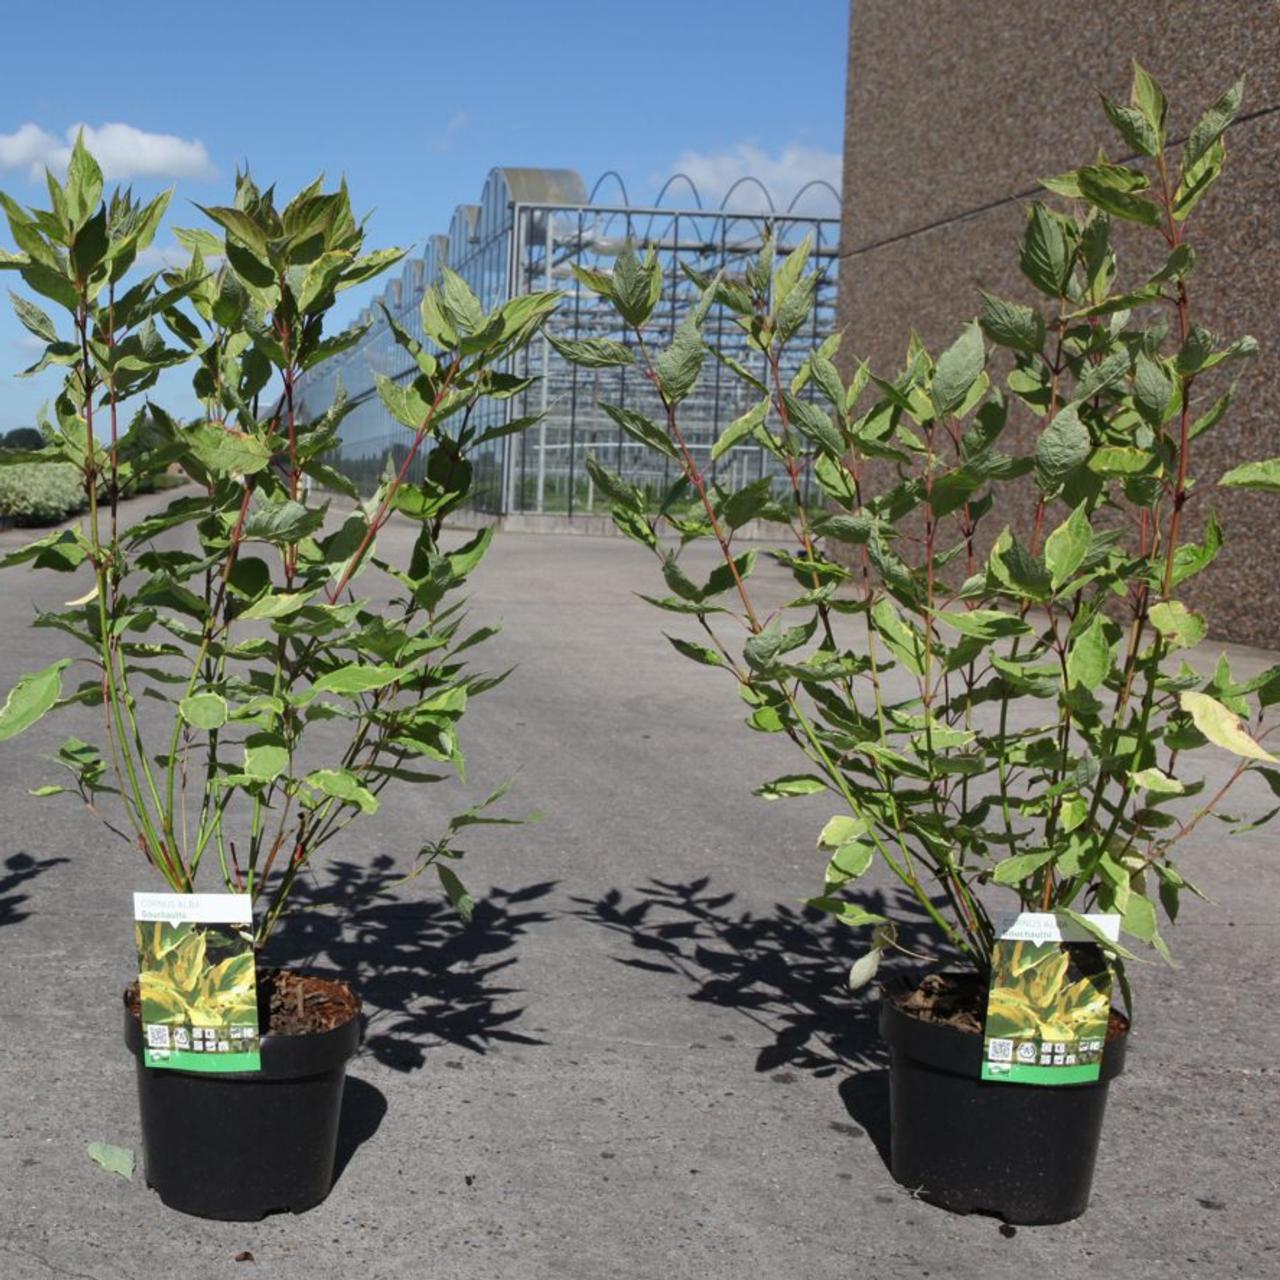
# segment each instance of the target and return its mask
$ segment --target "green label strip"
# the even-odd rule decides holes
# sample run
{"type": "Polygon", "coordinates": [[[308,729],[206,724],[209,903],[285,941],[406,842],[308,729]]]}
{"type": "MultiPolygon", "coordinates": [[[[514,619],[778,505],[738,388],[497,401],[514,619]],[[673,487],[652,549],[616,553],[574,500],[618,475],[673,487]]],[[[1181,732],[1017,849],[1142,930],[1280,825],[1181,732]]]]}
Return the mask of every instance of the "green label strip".
{"type": "Polygon", "coordinates": [[[144,1062],[146,1066],[209,1073],[255,1072],[261,1069],[260,1053],[255,1051],[218,1053],[196,1052],[189,1050],[172,1050],[168,1051],[144,1049],[144,1062]]]}

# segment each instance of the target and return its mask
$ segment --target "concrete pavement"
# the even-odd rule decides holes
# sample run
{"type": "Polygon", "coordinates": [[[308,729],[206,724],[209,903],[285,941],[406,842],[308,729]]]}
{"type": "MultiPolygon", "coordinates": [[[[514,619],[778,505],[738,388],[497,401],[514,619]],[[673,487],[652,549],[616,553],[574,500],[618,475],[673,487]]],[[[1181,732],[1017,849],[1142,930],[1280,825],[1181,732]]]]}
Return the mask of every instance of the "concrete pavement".
{"type": "MultiPolygon", "coordinates": [[[[1280,1275],[1275,1203],[1280,1177],[1275,1118],[1280,1112],[1280,862],[1267,829],[1230,841],[1198,830],[1187,869],[1215,901],[1191,902],[1171,939],[1182,969],[1143,966],[1135,976],[1139,1020],[1127,1074],[1113,1087],[1091,1211],[1077,1223],[1003,1234],[994,1219],[950,1217],[895,1186],[885,1167],[885,1088],[871,1002],[841,988],[858,936],[803,914],[821,868],[812,842],[830,807],[823,797],[768,804],[749,795],[753,784],[797,767],[786,741],[747,732],[732,684],[676,655],[660,633],[674,624],[632,594],[659,589],[653,564],[624,541],[506,532],[474,579],[473,617],[506,624],[484,665],[519,667],[505,685],[477,700],[462,726],[471,768],[468,786],[405,792],[352,832],[311,890],[320,901],[358,904],[347,917],[324,909],[294,923],[282,941],[288,954],[356,977],[372,1013],[366,1046],[351,1067],[339,1178],[329,1201],[311,1213],[241,1226],[175,1216],[143,1185],[103,1173],[84,1154],[90,1140],[139,1148],[132,1062],[121,1045],[118,994],[133,968],[130,893],[152,886],[138,857],[71,801],[36,802],[25,794],[51,773],[38,759],[78,727],[73,713],[0,748],[0,1013],[6,1069],[0,1077],[0,1272],[5,1279],[150,1276],[409,1277],[581,1280],[767,1277],[1211,1277],[1280,1275]],[[427,878],[392,887],[409,854],[453,812],[514,773],[510,809],[547,812],[536,826],[474,829],[463,871],[485,902],[469,930],[450,917],[427,878]]],[[[69,580],[0,570],[0,687],[62,651],[64,636],[27,628],[30,611],[80,594],[69,580]]],[[[1240,672],[1269,655],[1232,650],[1240,672]]]]}

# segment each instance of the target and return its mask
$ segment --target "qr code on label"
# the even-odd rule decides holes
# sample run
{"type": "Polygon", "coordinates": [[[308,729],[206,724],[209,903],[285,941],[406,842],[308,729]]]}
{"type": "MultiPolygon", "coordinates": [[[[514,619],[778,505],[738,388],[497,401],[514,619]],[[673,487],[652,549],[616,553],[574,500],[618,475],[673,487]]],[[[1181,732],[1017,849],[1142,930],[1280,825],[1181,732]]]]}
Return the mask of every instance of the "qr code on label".
{"type": "Polygon", "coordinates": [[[168,1049],[170,1045],[170,1029],[168,1025],[162,1024],[149,1024],[146,1028],[148,1046],[153,1049],[168,1049]]]}
{"type": "Polygon", "coordinates": [[[1013,1041],[1006,1038],[993,1038],[988,1041],[987,1052],[988,1060],[994,1062],[1011,1062],[1013,1057],[1013,1041]]]}

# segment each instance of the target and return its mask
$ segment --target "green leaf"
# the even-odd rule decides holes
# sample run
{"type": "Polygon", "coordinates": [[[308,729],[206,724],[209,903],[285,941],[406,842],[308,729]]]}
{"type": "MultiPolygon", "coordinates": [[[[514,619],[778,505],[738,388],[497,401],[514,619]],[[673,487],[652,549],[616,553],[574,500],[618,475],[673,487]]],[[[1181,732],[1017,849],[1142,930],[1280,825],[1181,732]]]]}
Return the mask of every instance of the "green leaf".
{"type": "Polygon", "coordinates": [[[590,338],[582,340],[570,340],[560,338],[545,330],[543,335],[554,350],[570,363],[588,368],[599,368],[628,366],[634,363],[631,349],[618,342],[603,338],[590,338]]]}
{"type": "Polygon", "coordinates": [[[1190,610],[1181,602],[1176,600],[1157,603],[1150,608],[1149,615],[1152,624],[1166,641],[1171,649],[1188,648],[1198,644],[1207,632],[1207,623],[1204,615],[1190,610]]]}
{"type": "Polygon", "coordinates": [[[396,381],[376,371],[374,377],[379,397],[388,410],[396,420],[414,432],[421,431],[432,415],[432,406],[420,396],[413,385],[396,381]]]}
{"type": "Polygon", "coordinates": [[[1161,227],[1164,216],[1159,206],[1151,200],[1132,193],[1133,184],[1127,176],[1128,171],[1121,170],[1122,176],[1117,175],[1118,166],[1085,166],[1077,171],[1077,179],[1082,196],[1093,205],[1116,217],[1154,227],[1161,227]]]}
{"type": "Polygon", "coordinates": [[[33,262],[19,267],[20,274],[27,285],[41,295],[58,303],[74,314],[79,306],[79,296],[74,285],[62,271],[41,262],[33,262]]]}
{"type": "MultiPolygon", "coordinates": [[[[636,255],[634,246],[629,240],[616,259],[609,286],[609,296],[613,297],[620,313],[627,323],[640,329],[648,319],[661,296],[662,284],[662,268],[655,251],[651,249],[642,264],[636,255]]],[[[581,274],[575,271],[579,279],[592,288],[597,287],[581,274]]]]}
{"type": "Polygon", "coordinates": [[[320,528],[324,522],[327,507],[308,508],[301,503],[277,494],[268,499],[261,497],[261,490],[255,490],[242,527],[244,539],[263,541],[279,546],[294,544],[320,528]]]}
{"type": "Polygon", "coordinates": [[[721,513],[726,524],[733,530],[737,530],[758,516],[770,502],[773,481],[771,476],[765,475],[726,498],[721,507],[721,513]]]}
{"type": "Polygon", "coordinates": [[[326,673],[316,680],[311,690],[311,694],[334,693],[349,696],[356,696],[382,688],[403,678],[405,673],[397,667],[384,664],[370,665],[352,663],[326,673]]]}
{"type": "Polygon", "coordinates": [[[645,517],[642,512],[621,507],[616,505],[611,512],[613,522],[623,535],[643,546],[656,550],[658,543],[653,528],[645,517]]]}
{"type": "Polygon", "coordinates": [[[1157,426],[1166,421],[1173,399],[1174,385],[1159,362],[1140,351],[1134,365],[1134,402],[1139,411],[1150,424],[1157,426]]]}
{"type": "Polygon", "coordinates": [[[628,511],[642,515],[646,509],[646,500],[642,491],[599,463],[593,455],[587,454],[586,467],[597,489],[601,491],[610,502],[628,511]]]}
{"type": "Polygon", "coordinates": [[[787,798],[812,794],[828,789],[826,785],[820,778],[810,775],[784,775],[754,789],[753,794],[769,799],[787,798]]]}
{"type": "Polygon", "coordinates": [[[875,851],[873,844],[860,841],[850,841],[839,846],[829,861],[824,876],[825,885],[828,890],[843,885],[865,873],[873,862],[875,851]]]}
{"type": "Polygon", "coordinates": [[[877,631],[894,654],[912,674],[919,676],[924,673],[925,637],[914,626],[904,621],[890,599],[882,596],[871,609],[870,617],[877,631]]]}
{"type": "Polygon", "coordinates": [[[1126,348],[1120,347],[1109,353],[1098,365],[1087,365],[1070,397],[1069,403],[1078,404],[1097,395],[1103,390],[1120,380],[1129,370],[1131,357],[1126,348]]]}
{"type": "Polygon", "coordinates": [[[1182,782],[1155,767],[1151,767],[1131,774],[1132,782],[1137,786],[1159,795],[1182,795],[1186,789],[1182,782]]]}
{"type": "Polygon", "coordinates": [[[1064,909],[1063,913],[1103,948],[1104,953],[1117,955],[1126,960],[1137,960],[1136,956],[1121,944],[1112,941],[1085,915],[1070,909],[1064,909]]]}
{"type": "Polygon", "coordinates": [[[232,207],[208,207],[197,205],[202,212],[247,248],[264,264],[269,264],[270,260],[266,235],[253,218],[245,211],[232,207]]]}
{"type": "Polygon", "coordinates": [[[1067,666],[1067,678],[1068,688],[1082,688],[1090,691],[1102,685],[1111,669],[1111,645],[1106,635],[1104,620],[1102,614],[1096,614],[1088,625],[1072,642],[1068,651],[1067,666]]]}
{"type": "Polygon", "coordinates": [[[475,901],[455,872],[442,862],[438,861],[434,864],[441,883],[451,904],[465,922],[470,922],[474,913],[475,901]]]}
{"type": "Polygon", "coordinates": [[[1020,258],[1021,269],[1034,286],[1052,297],[1060,296],[1065,288],[1071,265],[1072,255],[1062,220],[1041,204],[1035,203],[1030,210],[1020,258]]]}
{"type": "Polygon", "coordinates": [[[680,456],[674,444],[663,430],[643,415],[621,407],[601,402],[601,406],[609,417],[625,432],[634,439],[661,454],[676,461],[680,461],[680,456]]]}
{"type": "Polygon", "coordinates": [[[289,766],[290,754],[288,746],[280,735],[267,732],[250,734],[245,742],[243,774],[253,781],[268,782],[282,774],[289,766]]]}
{"type": "Polygon", "coordinates": [[[58,341],[56,329],[52,321],[44,311],[33,303],[10,290],[10,296],[13,309],[19,320],[32,334],[46,343],[52,344],[58,341]]]}
{"type": "Polygon", "coordinates": [[[1153,131],[1157,145],[1157,152],[1163,148],[1165,140],[1165,122],[1167,111],[1167,102],[1161,87],[1135,59],[1133,63],[1133,80],[1131,90],[1131,105],[1138,109],[1153,131]]]}
{"type": "Polygon", "coordinates": [[[815,531],[825,538],[830,538],[853,545],[866,545],[876,529],[876,522],[872,517],[864,515],[834,515],[822,517],[819,522],[815,521],[815,531]]]}
{"type": "Polygon", "coordinates": [[[868,910],[854,903],[830,895],[807,900],[806,905],[830,913],[843,923],[853,927],[887,923],[887,917],[868,910]]]}
{"type": "Polygon", "coordinates": [[[847,815],[836,815],[829,820],[820,833],[817,843],[819,848],[838,848],[864,834],[868,827],[864,819],[847,815]]]}
{"type": "Polygon", "coordinates": [[[1270,492],[1280,492],[1280,457],[1263,461],[1244,463],[1228,471],[1219,479],[1218,484],[1224,487],[1231,487],[1270,492]]]}
{"type": "Polygon", "coordinates": [[[102,197],[103,175],[98,163],[85,147],[82,128],[77,135],[67,167],[66,197],[68,209],[77,225],[82,223],[98,209],[102,197]]]}
{"type": "MultiPolygon", "coordinates": [[[[1205,154],[1192,165],[1184,165],[1181,181],[1174,195],[1173,216],[1175,221],[1184,221],[1220,176],[1225,159],[1225,144],[1220,136],[1209,147],[1205,154]]],[[[29,280],[33,287],[39,287],[29,280]]]]}
{"type": "Polygon", "coordinates": [[[705,354],[703,340],[692,311],[679,326],[670,346],[657,357],[656,366],[659,382],[666,399],[673,404],[686,397],[696,384],[705,354]]]}
{"type": "Polygon", "coordinates": [[[983,331],[997,344],[1028,354],[1037,354],[1043,346],[1045,335],[1044,319],[1037,310],[1031,307],[997,298],[983,292],[983,309],[980,321],[983,331]]]}
{"type": "Polygon", "coordinates": [[[419,308],[420,318],[424,334],[432,341],[445,350],[451,350],[458,345],[459,335],[453,326],[446,317],[442,307],[441,293],[438,287],[431,287],[424,292],[419,308]]]}
{"type": "Polygon", "coordinates": [[[288,616],[304,606],[314,593],[307,591],[299,592],[271,592],[255,601],[236,616],[241,620],[268,620],[288,616]]]}
{"type": "Polygon", "coordinates": [[[666,637],[676,650],[685,656],[703,665],[721,667],[725,665],[723,657],[718,651],[710,647],[685,640],[667,634],[666,637]]]}
{"type": "Polygon", "coordinates": [[[753,571],[758,553],[753,549],[734,557],[731,568],[729,563],[721,563],[712,570],[705,585],[700,594],[700,599],[709,599],[719,594],[735,588],[739,579],[745,581],[753,571]]]}
{"type": "Polygon", "coordinates": [[[781,306],[801,279],[812,252],[813,243],[811,234],[806,234],[799,245],[789,253],[777,270],[774,279],[774,298],[775,306],[781,306]]]}
{"type": "Polygon", "coordinates": [[[1125,932],[1146,942],[1154,943],[1157,936],[1157,918],[1154,904],[1140,893],[1132,892],[1127,902],[1123,913],[1122,927],[1125,932]]]}
{"type": "Polygon", "coordinates": [[[976,609],[972,610],[938,611],[935,615],[939,620],[945,622],[961,634],[985,640],[1011,636],[1029,634],[1033,628],[1017,615],[997,610],[976,609]]]}
{"type": "Polygon", "coordinates": [[[1011,887],[1019,884],[1055,858],[1057,851],[1051,848],[1015,855],[1001,861],[995,866],[992,876],[993,881],[997,884],[1011,887]]]}
{"type": "Polygon", "coordinates": [[[38,671],[22,676],[10,692],[0,713],[0,741],[7,740],[19,734],[37,722],[51,709],[61,696],[61,673],[70,663],[70,659],[61,659],[38,671]]]}
{"type": "Polygon", "coordinates": [[[1172,585],[1177,585],[1200,572],[1214,560],[1221,548],[1223,540],[1220,528],[1214,516],[1210,514],[1205,527],[1205,541],[1202,545],[1191,543],[1180,545],[1175,552],[1172,585]]]}
{"type": "Polygon", "coordinates": [[[441,305],[445,315],[454,329],[460,333],[477,334],[485,327],[485,316],[483,308],[472,290],[463,277],[447,266],[442,266],[440,291],[441,305]]]}
{"type": "Polygon", "coordinates": [[[1141,154],[1152,157],[1159,153],[1160,143],[1158,131],[1143,111],[1135,107],[1121,106],[1102,96],[1103,107],[1108,117],[1121,134],[1128,146],[1141,154]]]}
{"type": "Polygon", "coordinates": [[[965,327],[958,339],[938,357],[930,387],[930,396],[936,415],[941,418],[952,412],[961,405],[972,386],[984,369],[986,358],[982,329],[976,320],[965,327]]]}
{"type": "Polygon", "coordinates": [[[767,396],[727,426],[715,443],[711,451],[711,460],[715,461],[733,446],[749,436],[765,422],[772,400],[767,396]]]}
{"type": "Polygon", "coordinates": [[[1051,580],[1049,572],[1041,559],[1030,552],[1006,527],[993,543],[987,567],[994,579],[1015,596],[1039,600],[1046,598],[1051,593],[1051,580]]]}
{"type": "Polygon", "coordinates": [[[1215,101],[1193,127],[1184,146],[1181,163],[1184,176],[1201,162],[1237,115],[1242,102],[1245,82],[1243,76],[1215,101]]]}
{"type": "Polygon", "coordinates": [[[783,392],[783,401],[791,424],[807,439],[834,459],[841,458],[846,448],[844,440],[839,430],[833,422],[829,413],[818,404],[798,397],[788,390],[783,392]]]}
{"type": "Polygon", "coordinates": [[[1035,460],[1038,483],[1047,494],[1057,492],[1070,474],[1087,461],[1091,447],[1089,431],[1080,418],[1074,405],[1068,405],[1057,414],[1040,435],[1036,443],[1035,460]]]}
{"type": "Polygon", "coordinates": [[[1101,475],[1130,475],[1139,473],[1154,467],[1156,463],[1156,457],[1148,451],[1128,446],[1103,445],[1093,451],[1088,460],[1088,470],[1101,475]]]}
{"type": "Polygon", "coordinates": [[[314,770],[305,777],[305,783],[327,795],[357,807],[365,814],[375,813],[378,807],[378,801],[375,795],[359,782],[355,775],[346,769],[327,769],[314,770]]]}
{"type": "Polygon", "coordinates": [[[134,1172],[135,1160],[132,1150],[110,1144],[98,1142],[90,1142],[86,1148],[88,1157],[103,1169],[131,1181],[134,1172]]]}
{"type": "Polygon", "coordinates": [[[255,437],[233,429],[210,424],[203,424],[191,428],[184,432],[182,437],[198,461],[208,470],[217,475],[237,474],[248,475],[261,471],[269,465],[270,453],[264,444],[255,437]]]}
{"type": "Polygon", "coordinates": [[[207,731],[217,729],[227,722],[229,713],[228,704],[222,696],[209,690],[193,694],[182,699],[177,706],[182,719],[195,728],[207,731]]]}
{"type": "Polygon", "coordinates": [[[1082,502],[1072,512],[1068,519],[1051,533],[1045,543],[1045,562],[1050,572],[1052,589],[1056,591],[1070,579],[1083,562],[1092,542],[1093,532],[1086,513],[1086,503],[1082,502]]]}
{"type": "Polygon", "coordinates": [[[1211,742],[1238,756],[1273,763],[1280,763],[1249,735],[1239,717],[1215,699],[1204,693],[1185,691],[1180,696],[1180,706],[1191,715],[1196,728],[1211,742]]]}

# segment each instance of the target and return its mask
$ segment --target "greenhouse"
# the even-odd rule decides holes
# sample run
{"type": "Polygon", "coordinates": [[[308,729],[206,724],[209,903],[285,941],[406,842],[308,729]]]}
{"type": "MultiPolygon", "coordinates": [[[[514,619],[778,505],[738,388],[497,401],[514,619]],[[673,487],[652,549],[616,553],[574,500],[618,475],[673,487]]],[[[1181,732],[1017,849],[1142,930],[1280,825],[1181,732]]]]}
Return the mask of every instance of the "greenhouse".
{"type": "MultiPolygon", "coordinates": [[[[668,181],[652,207],[632,206],[619,176],[606,173],[589,193],[575,170],[499,167],[490,172],[478,204],[458,205],[447,234],[435,234],[359,318],[371,325],[364,340],[303,385],[304,402],[315,413],[329,406],[340,384],[354,406],[344,421],[336,465],[364,488],[372,488],[390,460],[402,461],[412,435],[388,413],[374,390],[374,373],[407,379],[413,364],[394,341],[382,308],[418,339],[424,338],[418,308],[423,293],[447,265],[465,279],[487,309],[521,293],[557,289],[566,295],[549,327],[555,336],[572,339],[603,337],[629,342],[608,305],[576,280],[574,265],[606,271],[629,240],[642,252],[655,249],[664,268],[664,290],[652,323],[656,341],[667,341],[699,293],[688,273],[739,275],[771,234],[781,255],[810,235],[819,279],[811,330],[816,337],[835,329],[839,197],[826,183],[811,183],[780,211],[763,185],[750,178],[735,184],[716,209],[704,208],[696,185],[681,174],[668,181]],[[690,207],[663,204],[674,187],[690,207]],[[598,198],[605,186],[618,193],[613,204],[598,198]]],[[[544,339],[530,347],[513,373],[540,376],[526,394],[483,404],[484,427],[531,415],[544,415],[533,429],[493,440],[475,460],[475,507],[492,514],[542,513],[572,516],[601,512],[584,460],[589,454],[638,485],[658,493],[674,478],[598,408],[601,399],[654,416],[660,409],[655,395],[636,368],[578,369],[564,361],[544,339]]],[[[691,448],[704,457],[724,427],[749,408],[741,383],[714,361],[682,409],[682,426],[691,448]]],[[[725,452],[711,470],[734,488],[769,473],[777,464],[751,439],[725,452]]],[[[729,311],[715,305],[703,326],[710,346],[754,369],[762,363],[729,311]]]]}

